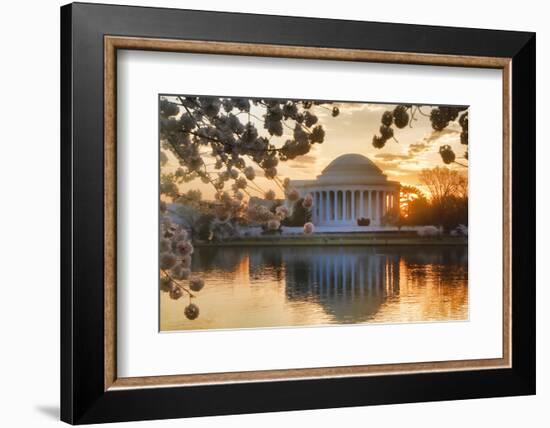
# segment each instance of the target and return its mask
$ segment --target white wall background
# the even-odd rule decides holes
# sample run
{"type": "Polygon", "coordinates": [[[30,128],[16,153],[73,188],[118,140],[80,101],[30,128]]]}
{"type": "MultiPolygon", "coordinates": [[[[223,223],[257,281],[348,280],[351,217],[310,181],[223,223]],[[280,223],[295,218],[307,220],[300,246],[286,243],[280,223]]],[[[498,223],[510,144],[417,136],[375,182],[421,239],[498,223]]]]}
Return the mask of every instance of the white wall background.
{"type": "MultiPolygon", "coordinates": [[[[58,425],[59,387],[59,61],[59,6],[63,3],[57,0],[27,1],[4,2],[0,16],[1,45],[0,86],[0,189],[2,196],[0,215],[0,324],[2,336],[0,358],[0,419],[6,427],[40,427],[58,425]]],[[[550,215],[547,186],[550,181],[548,131],[540,125],[537,130],[538,225],[537,284],[538,396],[327,410],[192,419],[184,422],[187,427],[212,427],[349,426],[461,427],[490,425],[502,428],[522,426],[547,426],[550,419],[545,407],[550,404],[549,329],[550,317],[545,309],[549,294],[550,273],[542,269],[550,252],[546,244],[550,237],[543,220],[550,215]]],[[[549,94],[549,77],[550,28],[544,2],[532,0],[509,2],[484,2],[469,0],[445,4],[440,0],[419,1],[395,0],[384,2],[280,0],[271,2],[243,0],[205,0],[199,1],[167,0],[119,1],[127,4],[288,15],[536,31],[538,63],[537,122],[541,125],[550,111],[545,99],[549,94]]],[[[182,426],[182,420],[142,422],[141,426],[182,426]]]]}

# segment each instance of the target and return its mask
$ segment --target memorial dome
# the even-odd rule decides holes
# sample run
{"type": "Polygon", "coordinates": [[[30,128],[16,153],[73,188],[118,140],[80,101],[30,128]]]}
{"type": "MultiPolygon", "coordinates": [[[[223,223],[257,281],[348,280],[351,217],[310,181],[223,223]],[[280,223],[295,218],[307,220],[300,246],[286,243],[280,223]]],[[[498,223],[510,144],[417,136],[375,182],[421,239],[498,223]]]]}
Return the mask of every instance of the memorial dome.
{"type": "Polygon", "coordinates": [[[345,154],[331,161],[314,180],[291,180],[289,186],[296,189],[302,195],[310,195],[313,200],[313,207],[311,213],[312,222],[317,226],[337,227],[347,227],[356,230],[358,226],[365,230],[381,227],[386,213],[390,210],[398,208],[400,183],[395,181],[389,181],[387,177],[375,163],[361,154],[345,154]]]}
{"type": "Polygon", "coordinates": [[[317,180],[322,182],[343,183],[352,183],[369,184],[382,183],[387,181],[387,177],[383,174],[381,169],[372,161],[368,158],[360,154],[346,154],[340,156],[332,161],[328,166],[323,169],[317,180]]]}

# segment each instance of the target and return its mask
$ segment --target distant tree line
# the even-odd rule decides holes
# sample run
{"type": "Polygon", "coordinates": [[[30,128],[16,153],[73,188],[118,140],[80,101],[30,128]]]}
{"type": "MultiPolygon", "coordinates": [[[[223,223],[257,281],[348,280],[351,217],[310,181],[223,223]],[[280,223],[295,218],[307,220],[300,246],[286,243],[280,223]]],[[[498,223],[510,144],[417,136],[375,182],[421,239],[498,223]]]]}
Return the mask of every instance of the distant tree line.
{"type": "Polygon", "coordinates": [[[419,176],[421,183],[428,188],[429,197],[425,195],[423,191],[413,186],[402,186],[400,193],[400,210],[388,213],[382,221],[388,224],[399,226],[437,225],[443,227],[444,231],[448,232],[460,225],[468,226],[468,184],[466,175],[457,171],[444,167],[437,167],[432,169],[424,169],[419,176]]]}

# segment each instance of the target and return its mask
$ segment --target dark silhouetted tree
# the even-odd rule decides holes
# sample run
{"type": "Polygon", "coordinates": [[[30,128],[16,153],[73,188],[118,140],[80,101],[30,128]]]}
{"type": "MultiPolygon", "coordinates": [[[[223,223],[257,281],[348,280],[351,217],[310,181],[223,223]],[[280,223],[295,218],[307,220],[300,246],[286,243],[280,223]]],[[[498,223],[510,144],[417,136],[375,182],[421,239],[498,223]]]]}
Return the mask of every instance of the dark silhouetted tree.
{"type": "MultiPolygon", "coordinates": [[[[383,113],[381,117],[381,125],[379,129],[379,134],[374,135],[372,141],[373,146],[378,149],[383,148],[390,139],[395,139],[396,129],[401,129],[407,126],[412,127],[417,115],[428,116],[434,131],[441,131],[448,127],[451,123],[457,123],[461,129],[460,138],[461,144],[468,146],[468,108],[463,106],[444,106],[436,107],[420,105],[402,104],[397,106],[392,110],[388,110],[383,113]],[[430,109],[429,114],[423,110],[430,109]]],[[[439,153],[443,162],[446,164],[456,163],[462,166],[467,166],[468,154],[467,147],[464,153],[464,161],[459,162],[455,153],[450,145],[443,145],[439,147],[439,153]]]]}

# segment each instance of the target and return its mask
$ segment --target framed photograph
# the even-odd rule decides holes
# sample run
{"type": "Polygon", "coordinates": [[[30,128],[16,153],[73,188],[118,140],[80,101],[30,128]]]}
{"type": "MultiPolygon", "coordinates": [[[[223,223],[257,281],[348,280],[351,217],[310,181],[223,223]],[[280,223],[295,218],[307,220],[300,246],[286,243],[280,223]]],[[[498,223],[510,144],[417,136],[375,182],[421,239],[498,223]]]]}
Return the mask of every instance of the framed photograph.
{"type": "Polygon", "coordinates": [[[61,8],[62,249],[61,318],[61,420],[75,424],[535,394],[535,35],[531,33],[75,3],[61,8]]]}

